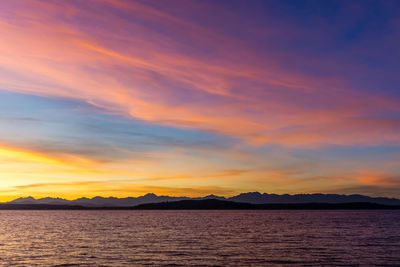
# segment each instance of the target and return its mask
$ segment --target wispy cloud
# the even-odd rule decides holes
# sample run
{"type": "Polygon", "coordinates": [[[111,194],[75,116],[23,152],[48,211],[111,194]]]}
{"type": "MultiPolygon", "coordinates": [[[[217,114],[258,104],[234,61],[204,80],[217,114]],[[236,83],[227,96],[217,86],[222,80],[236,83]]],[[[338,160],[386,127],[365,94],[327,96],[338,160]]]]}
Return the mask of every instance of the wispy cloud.
{"type": "Polygon", "coordinates": [[[153,123],[182,127],[189,127],[239,137],[256,144],[272,144],[314,146],[320,144],[364,145],[373,142],[379,144],[387,142],[396,143],[399,138],[396,129],[381,127],[387,119],[376,119],[362,123],[353,123],[353,118],[368,116],[372,112],[398,111],[399,101],[352,88],[350,81],[322,77],[285,70],[274,61],[269,63],[266,57],[263,62],[255,60],[256,56],[249,51],[243,56],[231,56],[246,48],[246,43],[239,43],[229,35],[224,35],[148,5],[131,2],[105,1],[97,4],[90,2],[86,4],[48,2],[22,1],[7,8],[18,20],[3,17],[0,28],[1,34],[7,41],[2,43],[0,56],[7,75],[0,75],[0,83],[5,89],[38,95],[79,99],[96,106],[153,123]],[[225,48],[230,53],[223,53],[216,57],[206,56],[207,47],[214,47],[219,43],[227,44],[225,48]],[[386,140],[382,141],[365,129],[378,129],[386,134],[386,140]],[[283,129],[293,128],[289,137],[283,129]],[[160,22],[164,22],[163,26],[154,26],[160,22]],[[96,12],[89,11],[89,7],[95,8],[96,12]],[[295,135],[297,127],[301,132],[295,135]],[[193,46],[191,53],[186,52],[193,46]],[[362,133],[363,138],[357,138],[362,133]],[[332,132],[336,133],[333,139],[332,132]]]}

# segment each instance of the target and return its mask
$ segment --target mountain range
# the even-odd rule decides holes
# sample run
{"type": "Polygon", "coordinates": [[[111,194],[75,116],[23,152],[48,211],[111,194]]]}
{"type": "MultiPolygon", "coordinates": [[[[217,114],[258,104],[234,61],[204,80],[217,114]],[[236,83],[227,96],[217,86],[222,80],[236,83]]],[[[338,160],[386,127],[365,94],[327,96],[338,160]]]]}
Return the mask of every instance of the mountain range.
{"type": "Polygon", "coordinates": [[[138,197],[115,198],[117,197],[101,197],[85,198],[85,197],[73,200],[68,200],[60,198],[52,198],[48,197],[44,198],[36,199],[32,197],[19,198],[3,204],[19,204],[32,205],[36,204],[55,205],[65,205],[89,207],[131,207],[143,204],[169,202],[187,200],[204,200],[209,199],[224,200],[243,203],[258,204],[291,204],[314,203],[329,203],[333,204],[346,203],[373,203],[385,205],[400,205],[400,199],[380,197],[372,197],[361,195],[318,194],[297,194],[293,195],[285,194],[281,195],[255,192],[248,192],[227,198],[220,196],[211,195],[196,198],[184,197],[156,196],[158,195],[151,193],[138,197]]]}

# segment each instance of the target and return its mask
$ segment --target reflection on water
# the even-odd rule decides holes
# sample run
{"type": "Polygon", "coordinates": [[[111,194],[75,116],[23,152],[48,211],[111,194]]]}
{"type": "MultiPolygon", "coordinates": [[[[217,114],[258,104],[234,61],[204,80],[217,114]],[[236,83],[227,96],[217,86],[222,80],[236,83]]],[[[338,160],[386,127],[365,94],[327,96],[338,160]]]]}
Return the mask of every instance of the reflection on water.
{"type": "Polygon", "coordinates": [[[0,265],[65,265],[69,264],[117,266],[164,265],[213,265],[232,266],[301,265],[336,265],[347,264],[400,265],[400,211],[0,211],[0,265]]]}

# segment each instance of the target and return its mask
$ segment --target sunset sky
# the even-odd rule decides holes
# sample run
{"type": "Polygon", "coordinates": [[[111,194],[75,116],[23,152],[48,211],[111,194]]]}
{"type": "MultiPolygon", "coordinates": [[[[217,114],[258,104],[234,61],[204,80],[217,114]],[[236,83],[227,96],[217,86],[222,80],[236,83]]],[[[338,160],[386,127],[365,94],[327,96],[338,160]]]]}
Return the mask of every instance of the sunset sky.
{"type": "Polygon", "coordinates": [[[210,194],[230,196],[243,192],[255,191],[271,193],[315,193],[364,194],[372,196],[400,197],[400,1],[285,1],[279,0],[261,1],[207,0],[131,1],[125,0],[60,1],[6,0],[0,2],[0,202],[26,196],[74,198],[100,196],[127,197],[152,193],[175,196],[202,196],[210,194]]]}

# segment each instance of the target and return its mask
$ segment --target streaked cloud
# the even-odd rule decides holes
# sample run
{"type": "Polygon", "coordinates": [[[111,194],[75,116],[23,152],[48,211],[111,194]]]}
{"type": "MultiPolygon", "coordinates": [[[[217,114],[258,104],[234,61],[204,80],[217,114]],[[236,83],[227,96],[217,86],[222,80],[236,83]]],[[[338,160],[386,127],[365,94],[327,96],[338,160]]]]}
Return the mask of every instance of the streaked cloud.
{"type": "MultiPolygon", "coordinates": [[[[381,128],[387,118],[369,120],[362,123],[352,123],[360,117],[369,117],[371,113],[398,112],[398,100],[387,98],[353,87],[349,79],[334,79],[286,70],[274,61],[270,62],[266,56],[265,61],[255,60],[257,56],[248,51],[243,55],[234,56],[237,51],[246,50],[246,42],[242,42],[168,13],[168,10],[160,10],[149,5],[132,2],[109,1],[83,4],[76,2],[62,3],[52,2],[18,1],[5,10],[11,13],[1,23],[1,34],[7,41],[2,43],[1,52],[3,74],[0,78],[1,86],[14,91],[51,97],[74,98],[117,113],[158,124],[193,128],[225,134],[245,139],[252,143],[313,146],[321,144],[365,145],[371,142],[381,143],[374,134],[369,135],[364,129],[381,128]],[[209,58],[215,52],[206,50],[209,46],[214,47],[220,42],[229,43],[225,49],[231,53],[223,53],[214,58],[209,58]],[[291,133],[297,137],[288,137],[284,129],[296,128],[291,133]],[[333,138],[330,134],[337,129],[344,131],[333,138]],[[161,27],[153,24],[161,21],[166,22],[161,27]],[[306,131],[295,134],[297,128],[306,131]],[[363,133],[362,140],[356,137],[363,133]],[[92,11],[93,6],[97,12],[92,11]]],[[[397,130],[388,127],[382,132],[387,134],[386,142],[397,144],[397,130]]]]}

